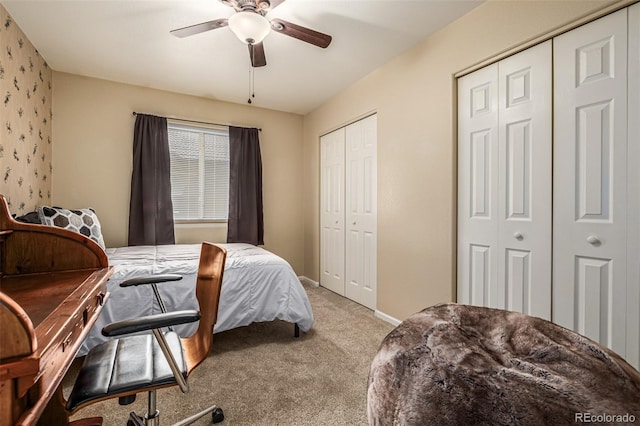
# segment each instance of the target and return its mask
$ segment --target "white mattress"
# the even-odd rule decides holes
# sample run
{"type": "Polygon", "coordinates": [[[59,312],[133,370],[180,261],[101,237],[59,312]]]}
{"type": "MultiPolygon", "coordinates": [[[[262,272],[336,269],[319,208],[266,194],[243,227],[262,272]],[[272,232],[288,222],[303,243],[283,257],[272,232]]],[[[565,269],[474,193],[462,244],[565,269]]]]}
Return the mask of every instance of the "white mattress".
{"type": "MultiPolygon", "coordinates": [[[[308,331],[313,325],[313,314],[306,292],[292,268],[284,259],[264,249],[248,244],[233,243],[229,244],[218,244],[227,250],[227,256],[215,332],[220,332],[256,322],[278,319],[297,324],[302,331],[308,331]]],[[[177,245],[123,247],[106,249],[110,265],[115,269],[108,283],[109,298],[96,322],[79,351],[79,355],[84,355],[94,346],[107,340],[101,333],[102,328],[110,322],[161,312],[150,286],[118,287],[121,282],[130,278],[143,275],[169,273],[183,275],[183,280],[157,284],[168,311],[180,309],[199,309],[195,294],[195,284],[201,244],[182,244],[177,245]]],[[[196,324],[190,324],[175,329],[184,337],[196,332],[196,324]]]]}

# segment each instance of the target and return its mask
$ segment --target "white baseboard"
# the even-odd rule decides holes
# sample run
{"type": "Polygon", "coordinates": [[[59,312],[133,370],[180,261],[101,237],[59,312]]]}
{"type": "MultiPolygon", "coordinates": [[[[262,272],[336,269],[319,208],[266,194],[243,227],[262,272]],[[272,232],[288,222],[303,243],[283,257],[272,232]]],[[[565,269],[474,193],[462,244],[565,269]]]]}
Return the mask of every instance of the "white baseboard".
{"type": "Polygon", "coordinates": [[[397,319],[378,310],[374,310],[374,316],[379,318],[385,321],[390,323],[395,326],[398,326],[402,321],[397,319]]]}
{"type": "Polygon", "coordinates": [[[319,287],[319,283],[305,276],[300,276],[298,277],[301,282],[301,283],[309,285],[315,287],[319,287]]]}

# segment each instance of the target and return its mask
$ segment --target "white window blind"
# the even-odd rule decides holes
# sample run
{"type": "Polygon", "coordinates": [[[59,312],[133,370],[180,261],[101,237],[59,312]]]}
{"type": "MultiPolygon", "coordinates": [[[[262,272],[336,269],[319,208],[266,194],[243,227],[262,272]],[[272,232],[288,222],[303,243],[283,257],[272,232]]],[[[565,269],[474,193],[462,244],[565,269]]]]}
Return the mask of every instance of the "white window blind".
{"type": "Polygon", "coordinates": [[[170,154],[172,198],[175,221],[226,221],[228,217],[229,161],[229,144],[228,129],[223,129],[168,123],[168,133],[170,154]]]}

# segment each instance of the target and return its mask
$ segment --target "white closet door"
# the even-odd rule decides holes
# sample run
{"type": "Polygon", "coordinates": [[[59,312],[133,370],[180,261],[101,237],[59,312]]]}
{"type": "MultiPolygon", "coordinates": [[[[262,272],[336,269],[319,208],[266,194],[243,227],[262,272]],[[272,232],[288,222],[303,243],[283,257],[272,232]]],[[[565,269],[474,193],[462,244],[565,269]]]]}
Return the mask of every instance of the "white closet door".
{"type": "Polygon", "coordinates": [[[629,96],[628,127],[628,189],[629,217],[627,222],[628,226],[627,273],[627,318],[626,329],[627,337],[626,360],[637,369],[640,369],[640,226],[640,3],[628,8],[628,92],[629,96]]]}
{"type": "Polygon", "coordinates": [[[321,180],[320,184],[321,198],[321,242],[320,265],[321,269],[320,284],[325,287],[341,295],[345,296],[345,229],[344,225],[345,213],[345,195],[344,191],[345,185],[344,177],[345,173],[345,129],[341,128],[320,138],[321,154],[321,180]]]}
{"type": "Polygon", "coordinates": [[[458,302],[481,306],[498,307],[498,220],[497,216],[498,202],[498,65],[494,64],[481,69],[458,80],[458,259],[458,302]]]}
{"type": "Polygon", "coordinates": [[[499,62],[499,118],[498,241],[498,307],[551,320],[551,212],[552,190],[551,182],[552,152],[552,75],[552,54],[551,41],[547,41],[499,62]]]}
{"type": "Polygon", "coordinates": [[[458,210],[458,302],[511,310],[550,319],[551,310],[551,190],[551,42],[546,42],[459,79],[458,86],[459,105],[458,110],[458,159],[459,187],[458,210]]]}
{"type": "Polygon", "coordinates": [[[461,303],[483,306],[499,307],[497,284],[498,198],[498,133],[498,65],[494,64],[481,69],[458,80],[458,271],[457,301],[461,303]]]}
{"type": "Polygon", "coordinates": [[[376,241],[377,173],[376,147],[377,135],[377,120],[375,114],[347,126],[345,135],[346,145],[346,267],[345,275],[346,279],[346,296],[351,299],[371,309],[375,309],[376,299],[377,246],[376,241]]]}
{"type": "Polygon", "coordinates": [[[571,31],[554,39],[554,221],[553,321],[604,344],[624,356],[626,335],[627,215],[627,10],[622,10],[571,31]]]}

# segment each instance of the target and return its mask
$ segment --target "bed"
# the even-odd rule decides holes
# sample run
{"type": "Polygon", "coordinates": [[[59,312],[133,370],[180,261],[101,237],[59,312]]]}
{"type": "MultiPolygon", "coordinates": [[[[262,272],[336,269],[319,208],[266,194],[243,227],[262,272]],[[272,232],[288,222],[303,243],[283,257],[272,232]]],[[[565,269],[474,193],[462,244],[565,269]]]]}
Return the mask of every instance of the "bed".
{"type": "MultiPolygon", "coordinates": [[[[281,320],[295,324],[305,333],[313,326],[313,314],[306,292],[292,268],[284,259],[262,248],[247,243],[218,244],[228,250],[217,321],[214,332],[220,332],[258,322],[281,320]]],[[[93,328],[85,340],[78,354],[83,356],[94,346],[106,340],[101,333],[102,327],[113,321],[150,314],[159,313],[160,309],[149,286],[121,288],[119,284],[127,279],[143,275],[172,273],[183,276],[183,280],[159,284],[158,288],[168,310],[198,308],[194,290],[201,244],[177,244],[156,246],[136,246],[105,249],[111,265],[114,270],[108,284],[109,298],[93,328]]],[[[195,332],[195,325],[189,324],[176,329],[183,337],[195,332]]]]}
{"type": "MultiPolygon", "coordinates": [[[[106,323],[158,313],[160,308],[150,286],[135,286],[122,288],[118,285],[129,278],[159,274],[176,274],[182,276],[182,280],[159,284],[158,288],[167,310],[198,309],[195,293],[195,285],[201,244],[185,244],[105,248],[100,222],[95,211],[91,208],[69,209],[52,206],[39,206],[37,210],[18,217],[11,217],[5,201],[1,195],[6,222],[37,232],[43,225],[68,229],[87,237],[86,244],[103,257],[106,251],[109,266],[113,266],[113,273],[108,284],[109,297],[98,319],[77,354],[84,355],[93,347],[107,339],[100,333],[106,323]]],[[[300,331],[307,332],[313,325],[313,314],[306,292],[292,268],[284,259],[262,248],[250,244],[238,243],[218,244],[227,250],[227,256],[215,333],[259,322],[278,320],[294,323],[296,337],[300,331]]],[[[179,334],[185,337],[195,332],[196,326],[191,324],[176,328],[179,334]]],[[[20,254],[25,256],[33,254],[29,252],[20,254]]]]}

